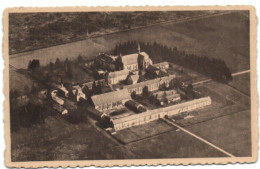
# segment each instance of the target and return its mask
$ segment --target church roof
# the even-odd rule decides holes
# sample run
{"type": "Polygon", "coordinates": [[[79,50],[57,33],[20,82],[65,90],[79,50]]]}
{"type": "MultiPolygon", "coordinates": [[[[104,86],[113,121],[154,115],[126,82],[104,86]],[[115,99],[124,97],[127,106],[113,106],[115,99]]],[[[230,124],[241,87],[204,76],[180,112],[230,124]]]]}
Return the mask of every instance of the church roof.
{"type": "MultiPolygon", "coordinates": [[[[135,53],[131,54],[122,56],[122,61],[125,66],[128,65],[134,64],[138,63],[138,58],[139,54],[137,53],[135,53]]],[[[140,52],[140,56],[141,55],[143,56],[145,60],[149,59],[149,55],[145,52],[140,52]]]]}

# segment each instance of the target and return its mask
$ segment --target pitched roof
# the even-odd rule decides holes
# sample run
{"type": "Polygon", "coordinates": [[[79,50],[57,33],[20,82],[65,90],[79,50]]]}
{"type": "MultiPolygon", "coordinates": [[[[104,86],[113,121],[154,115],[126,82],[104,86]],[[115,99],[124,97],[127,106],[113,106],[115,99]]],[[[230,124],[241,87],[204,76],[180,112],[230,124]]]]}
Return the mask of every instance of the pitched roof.
{"type": "Polygon", "coordinates": [[[134,81],[132,82],[137,82],[139,79],[139,75],[137,74],[135,75],[130,75],[129,78],[130,78],[134,81]]]}
{"type": "Polygon", "coordinates": [[[150,58],[148,54],[145,52],[140,52],[140,56],[141,54],[144,58],[146,60],[150,58]]]}
{"type": "Polygon", "coordinates": [[[138,53],[133,53],[135,54],[131,54],[122,56],[122,61],[124,65],[124,66],[138,63],[138,53]]]}
{"type": "Polygon", "coordinates": [[[166,81],[173,80],[171,79],[175,78],[175,75],[171,75],[163,77],[150,80],[145,81],[138,83],[130,85],[128,85],[124,86],[125,89],[129,89],[139,87],[143,87],[147,85],[149,85],[160,82],[162,83],[166,81]]]}
{"type": "Polygon", "coordinates": [[[152,94],[156,96],[157,94],[157,97],[162,97],[164,95],[168,96],[173,95],[177,93],[176,90],[170,90],[166,91],[159,91],[152,94]]]}
{"type": "Polygon", "coordinates": [[[211,100],[211,98],[209,97],[205,97],[203,98],[197,99],[190,101],[189,101],[182,103],[170,106],[156,109],[147,111],[142,113],[138,114],[131,115],[117,119],[111,117],[111,119],[114,125],[117,124],[125,122],[132,120],[134,120],[143,117],[155,114],[160,114],[158,113],[170,111],[176,109],[178,109],[192,105],[207,101],[211,100]]]}
{"type": "Polygon", "coordinates": [[[122,70],[113,72],[110,72],[108,76],[112,78],[120,76],[127,76],[129,73],[130,72],[126,69],[122,70]]]}
{"type": "Polygon", "coordinates": [[[125,89],[121,90],[115,91],[114,92],[110,92],[98,95],[95,95],[91,97],[92,100],[95,106],[103,105],[104,104],[118,101],[127,99],[131,99],[131,97],[127,90],[125,89]]]}
{"type": "Polygon", "coordinates": [[[149,59],[149,55],[145,52],[141,52],[138,54],[139,53],[135,53],[127,55],[122,56],[122,61],[124,65],[129,65],[138,63],[138,57],[139,55],[144,56],[142,57],[146,60],[149,59]]]}
{"type": "Polygon", "coordinates": [[[159,70],[158,68],[153,65],[149,65],[146,70],[150,71],[154,71],[159,70]]]}

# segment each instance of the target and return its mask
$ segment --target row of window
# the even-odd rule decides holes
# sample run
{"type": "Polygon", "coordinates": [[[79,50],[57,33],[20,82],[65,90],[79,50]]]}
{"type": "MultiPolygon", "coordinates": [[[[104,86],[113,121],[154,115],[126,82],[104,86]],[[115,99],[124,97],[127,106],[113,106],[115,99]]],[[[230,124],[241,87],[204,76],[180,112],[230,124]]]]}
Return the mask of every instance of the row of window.
{"type": "Polygon", "coordinates": [[[128,65],[126,66],[128,70],[137,70],[138,68],[138,64],[134,64],[132,65],[128,65]]]}
{"type": "Polygon", "coordinates": [[[154,114],[137,119],[119,124],[118,124],[114,126],[115,130],[119,130],[127,128],[134,126],[140,125],[151,121],[156,120],[165,116],[166,115],[170,115],[168,116],[175,114],[183,112],[188,111],[195,109],[199,107],[202,107],[206,105],[210,104],[209,100],[198,104],[195,104],[190,106],[184,107],[181,109],[177,109],[167,112],[165,112],[154,114]]]}
{"type": "Polygon", "coordinates": [[[118,102],[109,103],[98,106],[97,107],[96,109],[98,110],[102,110],[111,109],[116,107],[121,106],[123,105],[122,101],[116,101],[118,102]]]}

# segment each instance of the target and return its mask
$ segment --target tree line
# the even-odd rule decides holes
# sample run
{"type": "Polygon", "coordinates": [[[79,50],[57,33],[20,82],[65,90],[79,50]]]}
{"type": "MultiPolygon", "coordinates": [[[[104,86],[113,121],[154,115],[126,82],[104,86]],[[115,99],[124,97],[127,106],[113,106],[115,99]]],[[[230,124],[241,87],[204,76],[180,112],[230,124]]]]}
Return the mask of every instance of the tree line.
{"type": "Polygon", "coordinates": [[[229,69],[224,61],[220,59],[214,58],[210,58],[206,56],[200,56],[193,54],[189,54],[185,53],[185,51],[178,50],[177,47],[173,47],[173,48],[163,45],[156,43],[157,42],[152,43],[148,43],[133,41],[127,41],[129,42],[121,43],[117,44],[112,52],[115,55],[120,55],[120,54],[124,55],[133,53],[137,52],[137,47],[139,42],[141,49],[141,50],[147,53],[153,61],[155,63],[164,61],[168,61],[173,63],[193,70],[210,77],[216,81],[225,82],[225,83],[232,80],[232,75],[230,69],[229,69]]]}

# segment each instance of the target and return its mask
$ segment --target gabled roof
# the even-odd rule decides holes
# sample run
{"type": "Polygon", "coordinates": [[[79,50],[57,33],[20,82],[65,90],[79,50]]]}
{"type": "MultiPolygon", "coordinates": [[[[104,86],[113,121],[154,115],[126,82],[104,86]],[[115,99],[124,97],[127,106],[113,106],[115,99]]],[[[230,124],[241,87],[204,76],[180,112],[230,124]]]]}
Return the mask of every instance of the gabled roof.
{"type": "Polygon", "coordinates": [[[95,95],[91,97],[91,98],[95,106],[103,105],[104,104],[113,102],[120,101],[128,99],[131,99],[131,97],[127,90],[125,89],[121,90],[112,92],[104,93],[105,94],[95,95]]]}
{"type": "Polygon", "coordinates": [[[141,52],[138,54],[139,53],[135,53],[127,55],[122,56],[122,61],[125,66],[128,65],[134,64],[138,63],[138,57],[139,55],[143,56],[144,60],[145,60],[149,59],[149,55],[145,52],[141,52]]]}
{"type": "Polygon", "coordinates": [[[112,72],[110,72],[108,76],[111,78],[117,77],[120,76],[127,76],[129,74],[129,70],[125,69],[123,70],[112,72]]]}
{"type": "Polygon", "coordinates": [[[134,81],[132,82],[137,82],[139,79],[139,75],[137,74],[135,75],[130,75],[129,78],[130,78],[134,81]]]}
{"type": "Polygon", "coordinates": [[[127,85],[123,87],[126,89],[130,89],[140,87],[142,87],[156,83],[163,83],[167,81],[169,81],[175,78],[175,75],[171,75],[163,77],[150,80],[145,81],[138,83],[130,85],[127,85]]]}
{"type": "Polygon", "coordinates": [[[147,111],[142,113],[131,115],[124,117],[118,119],[111,117],[111,121],[112,121],[114,125],[125,122],[132,120],[138,119],[149,115],[158,114],[162,112],[165,112],[178,109],[182,109],[181,108],[196,104],[207,101],[211,101],[211,98],[209,97],[203,97],[205,98],[194,99],[196,100],[189,101],[182,103],[171,106],[160,108],[152,110],[147,111]]]}
{"type": "Polygon", "coordinates": [[[140,56],[141,54],[144,58],[146,60],[150,58],[148,54],[145,52],[140,52],[140,56]]]}
{"type": "Polygon", "coordinates": [[[158,68],[152,65],[149,65],[146,70],[150,71],[154,71],[159,70],[158,68]]]}
{"type": "Polygon", "coordinates": [[[138,63],[138,53],[133,53],[135,54],[131,54],[122,56],[122,61],[124,65],[124,66],[138,63]]]}

